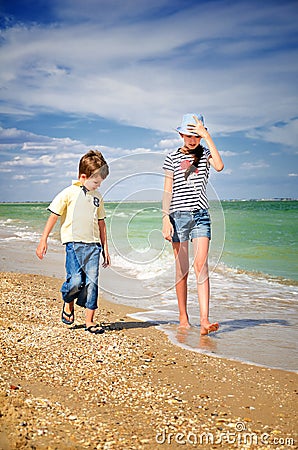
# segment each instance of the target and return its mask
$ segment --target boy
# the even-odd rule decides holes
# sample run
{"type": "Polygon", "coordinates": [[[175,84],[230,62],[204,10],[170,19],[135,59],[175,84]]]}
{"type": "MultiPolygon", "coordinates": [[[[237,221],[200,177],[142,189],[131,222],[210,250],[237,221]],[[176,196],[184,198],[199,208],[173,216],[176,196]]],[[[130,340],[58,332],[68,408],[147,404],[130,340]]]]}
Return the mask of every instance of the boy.
{"type": "Polygon", "coordinates": [[[103,267],[110,266],[105,220],[105,213],[103,200],[97,189],[109,173],[109,168],[101,152],[91,150],[80,159],[78,181],[74,181],[72,185],[60,192],[49,205],[48,209],[51,213],[45,227],[36,251],[38,258],[43,259],[47,251],[47,239],[60,216],[61,222],[61,240],[66,249],[66,280],[61,287],[62,297],[64,302],[62,312],[62,322],[67,325],[72,325],[74,321],[74,300],[76,299],[79,306],[86,308],[86,331],[95,334],[99,334],[105,332],[94,320],[94,313],[97,308],[99,265],[100,253],[103,252],[103,267]]]}

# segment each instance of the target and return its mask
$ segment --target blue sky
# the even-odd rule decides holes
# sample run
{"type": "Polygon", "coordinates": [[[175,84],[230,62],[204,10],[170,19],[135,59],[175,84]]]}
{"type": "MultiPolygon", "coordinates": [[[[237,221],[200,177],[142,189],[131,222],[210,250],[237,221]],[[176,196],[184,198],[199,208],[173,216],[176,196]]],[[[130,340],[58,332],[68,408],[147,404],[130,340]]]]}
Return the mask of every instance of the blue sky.
{"type": "Polygon", "coordinates": [[[160,199],[163,185],[162,163],[166,154],[180,145],[182,141],[174,130],[179,124],[183,114],[190,112],[203,113],[208,128],[225,162],[225,170],[220,173],[211,172],[210,182],[215,195],[222,199],[243,198],[297,197],[298,168],[297,163],[298,122],[297,101],[297,39],[298,1],[260,1],[128,0],[1,0],[0,93],[0,141],[1,201],[49,200],[76,177],[79,158],[90,148],[100,149],[110,164],[111,174],[101,188],[106,200],[141,198],[160,199]]]}

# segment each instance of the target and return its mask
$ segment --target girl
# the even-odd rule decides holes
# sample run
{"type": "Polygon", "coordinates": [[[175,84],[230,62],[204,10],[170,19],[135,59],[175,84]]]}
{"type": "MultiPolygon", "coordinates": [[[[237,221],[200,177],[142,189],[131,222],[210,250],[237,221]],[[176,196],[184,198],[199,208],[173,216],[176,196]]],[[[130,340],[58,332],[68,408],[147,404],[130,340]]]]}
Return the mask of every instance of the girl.
{"type": "Polygon", "coordinates": [[[196,276],[200,309],[200,332],[203,336],[210,332],[217,331],[219,327],[219,323],[209,323],[209,285],[208,262],[209,241],[211,237],[211,229],[206,192],[210,164],[217,171],[221,171],[224,165],[219,153],[205,125],[203,116],[194,114],[185,114],[181,126],[176,128],[184,142],[184,146],[167,155],[163,167],[165,174],[163,201],[163,237],[172,243],[176,267],[176,293],[178,302],[180,327],[189,328],[190,326],[187,310],[187,281],[189,269],[188,240],[192,241],[194,249],[194,268],[196,276]],[[203,147],[200,142],[202,138],[206,141],[208,148],[203,147]]]}

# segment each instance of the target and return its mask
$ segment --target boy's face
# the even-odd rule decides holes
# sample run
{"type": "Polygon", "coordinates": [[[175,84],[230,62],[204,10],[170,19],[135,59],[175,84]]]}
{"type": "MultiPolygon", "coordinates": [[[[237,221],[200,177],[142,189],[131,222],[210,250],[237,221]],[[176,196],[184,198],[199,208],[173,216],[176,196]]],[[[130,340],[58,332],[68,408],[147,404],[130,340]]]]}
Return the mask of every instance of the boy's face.
{"type": "Polygon", "coordinates": [[[94,175],[91,175],[88,179],[85,174],[82,174],[80,178],[81,183],[90,191],[95,190],[100,186],[103,180],[98,174],[94,175]]]}

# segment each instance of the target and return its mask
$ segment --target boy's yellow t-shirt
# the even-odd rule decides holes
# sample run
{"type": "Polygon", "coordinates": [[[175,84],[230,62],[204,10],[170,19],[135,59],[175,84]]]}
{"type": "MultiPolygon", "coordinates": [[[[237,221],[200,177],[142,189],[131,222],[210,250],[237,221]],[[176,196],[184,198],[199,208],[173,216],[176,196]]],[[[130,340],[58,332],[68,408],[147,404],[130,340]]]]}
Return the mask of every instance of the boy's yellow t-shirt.
{"type": "Polygon", "coordinates": [[[63,244],[70,242],[78,242],[91,243],[100,242],[98,219],[105,219],[105,214],[104,203],[101,195],[97,190],[87,191],[79,181],[74,181],[72,185],[66,188],[55,197],[47,209],[55,214],[61,216],[61,240],[63,244]]]}

